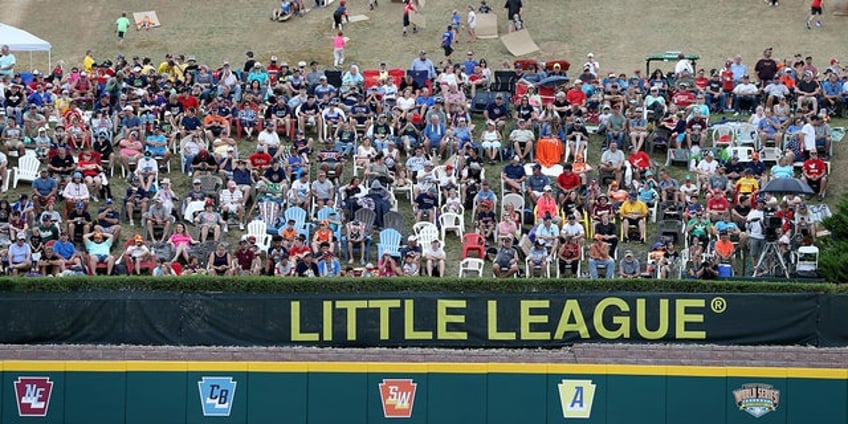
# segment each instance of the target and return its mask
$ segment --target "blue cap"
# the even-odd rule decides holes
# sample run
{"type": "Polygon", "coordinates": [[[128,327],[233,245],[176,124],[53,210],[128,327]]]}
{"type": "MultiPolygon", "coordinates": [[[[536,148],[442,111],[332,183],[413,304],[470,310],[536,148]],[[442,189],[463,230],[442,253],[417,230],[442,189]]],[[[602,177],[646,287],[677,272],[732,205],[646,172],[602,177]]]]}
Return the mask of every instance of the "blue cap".
{"type": "Polygon", "coordinates": [[[73,174],[73,178],[82,178],[82,174],[80,172],[76,172],[73,174]]]}
{"type": "Polygon", "coordinates": [[[113,200],[110,198],[109,200],[108,198],[105,202],[106,205],[111,205],[113,204],[113,200]]]}
{"type": "Polygon", "coordinates": [[[84,208],[85,204],[83,203],[85,202],[80,201],[76,202],[75,207],[79,209],[84,208]]]}

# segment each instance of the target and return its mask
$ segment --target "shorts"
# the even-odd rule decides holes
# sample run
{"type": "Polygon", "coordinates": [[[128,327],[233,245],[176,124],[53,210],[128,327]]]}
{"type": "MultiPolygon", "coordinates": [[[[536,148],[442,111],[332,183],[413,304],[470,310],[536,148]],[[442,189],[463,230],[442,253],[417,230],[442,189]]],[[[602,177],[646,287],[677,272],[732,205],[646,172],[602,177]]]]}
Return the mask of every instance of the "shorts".
{"type": "Polygon", "coordinates": [[[125,32],[121,31],[119,31],[117,35],[118,35],[118,38],[123,39],[125,36],[125,32]]]}
{"type": "Polygon", "coordinates": [[[635,226],[639,224],[644,218],[638,218],[634,219],[634,218],[625,217],[625,219],[628,223],[628,225],[632,225],[635,226]]]}
{"type": "Polygon", "coordinates": [[[488,141],[484,141],[481,145],[483,149],[500,149],[502,146],[501,142],[497,141],[490,142],[488,141]]]}
{"type": "Polygon", "coordinates": [[[807,179],[806,181],[810,188],[817,194],[819,194],[821,190],[821,185],[822,179],[816,180],[811,180],[807,179]]]}
{"type": "Polygon", "coordinates": [[[98,263],[104,263],[108,261],[109,257],[108,255],[91,255],[94,256],[96,258],[98,263]]]}
{"type": "Polygon", "coordinates": [[[103,232],[110,234],[114,234],[115,233],[117,229],[117,225],[112,225],[114,226],[105,227],[101,227],[103,228],[103,232]]]}
{"type": "Polygon", "coordinates": [[[454,50],[451,45],[442,45],[443,48],[445,56],[450,56],[453,52],[454,50]]]}
{"type": "Polygon", "coordinates": [[[146,150],[150,152],[154,157],[162,157],[166,154],[167,148],[163,146],[156,146],[154,147],[148,147],[146,150]]]}
{"type": "Polygon", "coordinates": [[[811,7],[811,15],[822,15],[822,8],[820,7],[811,7]]]}

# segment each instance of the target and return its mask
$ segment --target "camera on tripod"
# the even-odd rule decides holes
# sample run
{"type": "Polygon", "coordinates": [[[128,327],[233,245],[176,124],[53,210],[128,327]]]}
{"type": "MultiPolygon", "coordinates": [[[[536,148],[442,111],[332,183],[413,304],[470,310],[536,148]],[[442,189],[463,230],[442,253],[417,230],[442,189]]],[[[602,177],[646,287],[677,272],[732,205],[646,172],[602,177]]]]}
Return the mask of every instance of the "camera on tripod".
{"type": "Polygon", "coordinates": [[[764,216],[762,221],[763,233],[767,242],[775,242],[779,240],[780,234],[780,230],[782,226],[782,218],[776,215],[776,209],[772,207],[766,207],[763,211],[764,216]]]}

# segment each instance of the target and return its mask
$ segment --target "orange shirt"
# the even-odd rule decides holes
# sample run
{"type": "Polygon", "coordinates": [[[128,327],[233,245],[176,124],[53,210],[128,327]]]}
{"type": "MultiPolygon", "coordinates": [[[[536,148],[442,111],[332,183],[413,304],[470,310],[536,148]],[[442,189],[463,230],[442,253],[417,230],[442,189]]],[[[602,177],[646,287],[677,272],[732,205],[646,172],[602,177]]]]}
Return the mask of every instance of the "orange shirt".
{"type": "Polygon", "coordinates": [[[563,148],[562,143],[559,139],[553,138],[543,138],[538,141],[536,147],[535,157],[538,163],[547,168],[548,168],[561,161],[563,153],[563,148]]]}
{"type": "Polygon", "coordinates": [[[546,214],[556,218],[557,214],[557,209],[556,200],[551,196],[542,196],[538,198],[537,203],[536,216],[541,218],[545,216],[546,214]]]}
{"type": "Polygon", "coordinates": [[[734,253],[735,247],[730,240],[717,240],[714,247],[716,252],[722,257],[730,257],[734,253]]]}

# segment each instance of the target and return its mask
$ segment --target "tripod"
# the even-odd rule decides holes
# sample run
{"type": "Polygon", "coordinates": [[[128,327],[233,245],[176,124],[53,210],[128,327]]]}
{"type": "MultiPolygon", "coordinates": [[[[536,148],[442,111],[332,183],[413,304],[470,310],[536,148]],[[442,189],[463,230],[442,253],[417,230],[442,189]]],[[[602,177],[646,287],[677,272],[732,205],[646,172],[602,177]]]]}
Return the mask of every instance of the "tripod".
{"type": "Polygon", "coordinates": [[[775,269],[778,264],[784,275],[788,280],[789,276],[789,273],[785,262],[781,254],[777,241],[768,241],[758,259],[752,277],[757,277],[766,274],[771,274],[775,269]],[[766,264],[770,265],[765,269],[770,272],[763,271],[759,273],[765,263],[766,264]]]}

